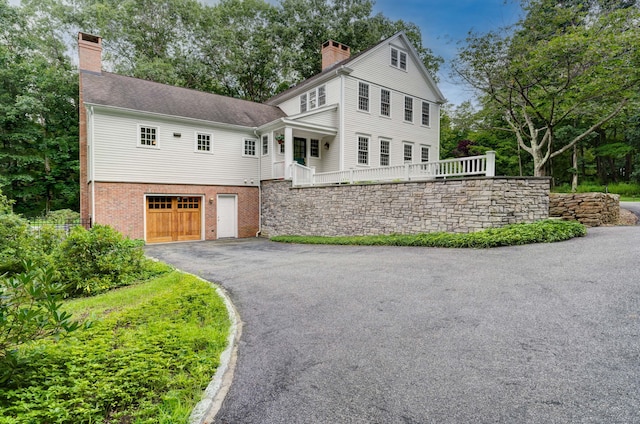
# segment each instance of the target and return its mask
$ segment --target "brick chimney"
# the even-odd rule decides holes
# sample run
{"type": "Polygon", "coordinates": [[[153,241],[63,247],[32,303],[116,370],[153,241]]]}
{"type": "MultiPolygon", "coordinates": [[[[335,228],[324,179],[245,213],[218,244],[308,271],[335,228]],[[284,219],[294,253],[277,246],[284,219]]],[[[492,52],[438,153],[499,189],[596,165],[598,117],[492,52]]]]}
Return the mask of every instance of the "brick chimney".
{"type": "Polygon", "coordinates": [[[322,71],[334,64],[350,57],[350,48],[345,45],[332,40],[329,40],[323,43],[321,50],[322,58],[322,71]]]}
{"type": "Polygon", "coordinates": [[[101,73],[102,69],[102,63],[101,59],[102,49],[102,41],[101,37],[80,32],[78,35],[78,45],[79,65],[79,69],[92,72],[101,73]]]}

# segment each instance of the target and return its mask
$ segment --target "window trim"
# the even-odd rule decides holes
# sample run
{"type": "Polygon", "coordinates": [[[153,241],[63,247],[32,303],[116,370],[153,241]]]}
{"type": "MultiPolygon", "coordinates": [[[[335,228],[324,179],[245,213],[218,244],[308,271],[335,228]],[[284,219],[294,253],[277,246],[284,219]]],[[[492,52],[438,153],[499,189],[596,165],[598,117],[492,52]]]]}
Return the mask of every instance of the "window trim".
{"type": "Polygon", "coordinates": [[[326,83],[316,87],[315,88],[304,93],[299,96],[299,101],[300,113],[305,113],[317,109],[326,105],[326,83]],[[312,107],[312,102],[315,104],[312,107]]]}
{"type": "Polygon", "coordinates": [[[391,111],[392,97],[391,90],[384,88],[380,87],[380,116],[386,117],[387,118],[391,118],[391,111]],[[387,92],[388,94],[388,102],[386,103],[383,102],[383,92],[387,92]],[[384,114],[383,111],[385,104],[387,106],[388,114],[384,114]]]}
{"type": "Polygon", "coordinates": [[[270,151],[269,144],[269,135],[264,133],[261,137],[261,156],[268,156],[270,151]]]}
{"type": "Polygon", "coordinates": [[[421,117],[421,125],[426,127],[430,127],[431,125],[430,126],[431,107],[430,109],[431,104],[429,102],[423,101],[422,100],[421,117]],[[425,125],[425,104],[427,107],[427,111],[426,118],[427,118],[427,122],[425,125]]]}
{"type": "Polygon", "coordinates": [[[299,99],[300,113],[304,113],[308,111],[308,97],[307,93],[304,93],[300,95],[299,99]]]}
{"type": "Polygon", "coordinates": [[[205,132],[200,131],[196,131],[195,133],[194,142],[194,153],[209,154],[213,154],[213,134],[205,132]],[[199,147],[199,136],[208,136],[209,138],[209,146],[208,150],[201,150],[197,147],[199,147]]]}
{"type": "Polygon", "coordinates": [[[391,46],[390,49],[390,63],[389,61],[390,66],[402,71],[407,71],[408,65],[408,56],[407,52],[396,47],[391,46]],[[395,53],[395,65],[394,62],[394,51],[395,53]]]}
{"type": "Polygon", "coordinates": [[[358,80],[358,93],[357,110],[361,112],[366,112],[367,114],[370,110],[370,84],[358,80]],[[363,88],[366,87],[366,96],[363,96],[362,93],[361,88],[363,88]],[[361,108],[364,102],[366,99],[366,109],[361,108]]]}
{"type": "Polygon", "coordinates": [[[318,158],[318,160],[321,156],[321,148],[320,139],[309,139],[309,158],[318,158]],[[314,144],[317,144],[316,148],[317,152],[316,156],[313,155],[314,148],[314,144]]]}
{"type": "Polygon", "coordinates": [[[414,121],[414,108],[413,106],[414,102],[414,98],[410,96],[405,95],[404,98],[404,122],[409,123],[413,123],[414,121]],[[407,119],[407,113],[410,112],[411,116],[410,120],[407,119]],[[409,99],[410,101],[411,108],[410,109],[407,107],[408,103],[407,102],[409,99]]]}
{"type": "Polygon", "coordinates": [[[382,167],[386,167],[390,166],[391,160],[390,162],[391,154],[391,139],[387,138],[382,138],[382,136],[379,140],[379,166],[382,167]],[[387,152],[383,154],[383,143],[386,143],[387,148],[387,152]],[[387,161],[387,164],[383,164],[383,157],[386,157],[387,161]]]}
{"type": "Polygon", "coordinates": [[[430,162],[430,146],[428,145],[421,144],[420,147],[420,163],[426,163],[430,162]],[[424,157],[424,153],[423,155],[425,148],[427,152],[427,159],[425,162],[424,157]]]}
{"type": "Polygon", "coordinates": [[[414,155],[413,153],[414,147],[414,143],[405,141],[404,143],[403,141],[403,163],[407,164],[412,164],[414,159],[414,155]],[[408,160],[407,161],[406,148],[409,147],[410,149],[410,159],[408,160]]]}
{"type": "Polygon", "coordinates": [[[366,167],[370,166],[371,160],[370,154],[371,152],[370,145],[371,147],[371,136],[362,134],[356,134],[357,140],[356,147],[357,165],[360,166],[366,167]],[[362,150],[366,155],[366,163],[360,162],[361,144],[360,146],[361,139],[366,140],[366,150],[362,150]]]}
{"type": "Polygon", "coordinates": [[[159,127],[155,125],[143,124],[138,124],[137,129],[136,146],[140,148],[151,149],[159,149],[160,143],[160,134],[159,127]],[[142,128],[147,128],[155,130],[155,144],[147,145],[149,144],[142,144],[142,134],[141,132],[142,128]]]}
{"type": "Polygon", "coordinates": [[[258,146],[258,140],[257,140],[253,138],[245,137],[244,139],[243,137],[242,150],[242,156],[245,157],[249,157],[258,158],[257,150],[258,146]],[[253,142],[253,154],[248,154],[247,151],[247,142],[253,142]]]}

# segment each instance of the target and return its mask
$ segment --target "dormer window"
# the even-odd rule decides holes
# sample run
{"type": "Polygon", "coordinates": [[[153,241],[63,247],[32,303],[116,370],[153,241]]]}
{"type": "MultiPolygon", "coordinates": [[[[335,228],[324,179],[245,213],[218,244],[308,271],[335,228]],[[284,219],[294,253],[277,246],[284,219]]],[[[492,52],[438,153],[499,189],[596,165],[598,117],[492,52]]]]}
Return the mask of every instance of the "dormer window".
{"type": "Polygon", "coordinates": [[[391,66],[398,68],[402,70],[407,70],[407,54],[404,52],[392,47],[391,50],[391,66]]]}
{"type": "Polygon", "coordinates": [[[300,113],[303,113],[307,111],[312,110],[316,108],[324,106],[326,103],[326,86],[323,85],[301,95],[299,99],[300,99],[300,113]]]}

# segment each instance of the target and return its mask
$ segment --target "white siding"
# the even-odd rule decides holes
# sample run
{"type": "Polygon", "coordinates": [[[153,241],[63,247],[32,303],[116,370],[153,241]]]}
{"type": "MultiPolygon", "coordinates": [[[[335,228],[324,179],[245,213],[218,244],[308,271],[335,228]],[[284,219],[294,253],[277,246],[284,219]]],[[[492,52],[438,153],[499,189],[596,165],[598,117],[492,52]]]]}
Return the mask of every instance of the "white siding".
{"type": "Polygon", "coordinates": [[[224,129],[204,123],[191,122],[140,114],[130,114],[123,112],[95,108],[93,151],[95,157],[95,177],[96,181],[217,185],[258,185],[258,163],[260,152],[260,143],[252,130],[232,129],[224,129]],[[139,147],[139,124],[158,127],[158,149],[139,147]],[[195,152],[195,132],[203,132],[212,134],[212,153],[195,152]],[[258,140],[256,157],[243,157],[244,138],[254,138],[258,140]]]}
{"type": "Polygon", "coordinates": [[[387,87],[395,91],[402,92],[435,102],[437,98],[436,94],[429,86],[427,81],[419,69],[419,64],[413,60],[412,55],[409,54],[409,48],[404,43],[401,38],[396,38],[392,45],[407,53],[407,71],[397,68],[390,65],[390,51],[391,45],[388,43],[383,43],[378,47],[349,65],[354,70],[349,76],[365,81],[372,82],[387,87]]]}
{"type": "MultiPolygon", "coordinates": [[[[391,89],[391,117],[380,116],[380,86],[370,82],[370,112],[362,112],[357,109],[358,95],[358,79],[349,76],[346,80],[344,114],[345,112],[345,157],[344,168],[347,169],[359,166],[357,162],[357,135],[365,135],[370,137],[370,167],[379,167],[380,159],[379,141],[381,137],[390,140],[390,165],[401,165],[403,161],[403,142],[411,142],[416,145],[425,145],[430,147],[430,154],[431,160],[437,160],[439,156],[439,105],[431,102],[431,127],[421,126],[421,102],[426,99],[414,96],[414,115],[413,123],[404,122],[404,100],[406,91],[401,92],[391,89]]],[[[420,158],[414,155],[414,162],[418,163],[420,158]]]]}
{"type": "Polygon", "coordinates": [[[296,121],[303,122],[337,128],[338,124],[338,120],[337,109],[333,109],[317,113],[302,117],[296,119],[296,121]]]}

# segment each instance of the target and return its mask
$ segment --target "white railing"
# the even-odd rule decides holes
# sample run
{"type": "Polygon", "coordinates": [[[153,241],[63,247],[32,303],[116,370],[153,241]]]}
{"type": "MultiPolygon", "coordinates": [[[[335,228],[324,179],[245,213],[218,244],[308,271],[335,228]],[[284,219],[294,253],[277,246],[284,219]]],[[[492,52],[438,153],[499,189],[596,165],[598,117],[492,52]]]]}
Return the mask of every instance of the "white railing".
{"type": "Polygon", "coordinates": [[[490,151],[485,155],[444,160],[431,162],[374,168],[353,169],[345,171],[338,171],[322,173],[315,173],[314,169],[303,166],[296,163],[292,164],[292,177],[294,186],[365,183],[396,181],[416,181],[440,178],[483,175],[491,177],[495,175],[495,152],[490,151]]]}

